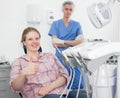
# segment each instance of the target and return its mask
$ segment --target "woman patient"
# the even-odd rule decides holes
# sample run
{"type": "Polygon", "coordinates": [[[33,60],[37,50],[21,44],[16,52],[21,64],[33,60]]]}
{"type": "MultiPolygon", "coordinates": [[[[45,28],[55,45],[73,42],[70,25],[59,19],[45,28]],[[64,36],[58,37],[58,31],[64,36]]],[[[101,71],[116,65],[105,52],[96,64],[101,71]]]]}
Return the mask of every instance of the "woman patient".
{"type": "MultiPolygon", "coordinates": [[[[38,52],[38,50],[40,46],[40,40],[41,36],[38,30],[32,27],[29,27],[24,30],[22,35],[21,42],[22,42],[24,47],[26,48],[27,52],[25,55],[23,55],[15,60],[12,65],[10,77],[10,86],[13,91],[17,93],[21,93],[23,97],[24,98],[59,98],[60,95],[64,89],[66,85],[67,81],[69,77],[67,72],[66,70],[56,57],[56,56],[50,53],[46,53],[38,52]]],[[[64,97],[65,96],[61,97],[64,98],[64,97]]]]}

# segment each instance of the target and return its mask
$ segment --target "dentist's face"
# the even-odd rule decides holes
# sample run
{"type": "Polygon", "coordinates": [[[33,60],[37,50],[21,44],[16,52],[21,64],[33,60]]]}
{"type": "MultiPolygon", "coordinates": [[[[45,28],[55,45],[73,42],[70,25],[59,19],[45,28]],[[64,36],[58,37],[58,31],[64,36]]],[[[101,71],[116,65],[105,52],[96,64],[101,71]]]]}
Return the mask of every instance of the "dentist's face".
{"type": "Polygon", "coordinates": [[[73,11],[73,6],[71,5],[66,4],[63,8],[64,17],[66,18],[70,18],[71,15],[73,11]]]}
{"type": "Polygon", "coordinates": [[[24,42],[25,47],[26,45],[27,51],[28,52],[38,52],[38,50],[40,46],[40,38],[38,33],[34,31],[30,31],[26,36],[26,38],[24,42]]]}

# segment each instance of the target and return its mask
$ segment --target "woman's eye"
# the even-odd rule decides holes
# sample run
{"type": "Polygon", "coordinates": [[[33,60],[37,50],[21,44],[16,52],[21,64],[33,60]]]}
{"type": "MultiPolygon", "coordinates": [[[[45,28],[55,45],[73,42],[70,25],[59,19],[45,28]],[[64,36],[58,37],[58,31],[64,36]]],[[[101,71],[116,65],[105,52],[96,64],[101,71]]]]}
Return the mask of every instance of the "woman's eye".
{"type": "Polygon", "coordinates": [[[36,38],[36,40],[39,40],[41,38],[36,38]]]}
{"type": "Polygon", "coordinates": [[[35,40],[39,40],[41,38],[37,37],[39,38],[33,38],[35,39],[32,38],[27,39],[30,41],[35,40]]]}
{"type": "Polygon", "coordinates": [[[33,40],[31,38],[27,40],[33,40]]]}

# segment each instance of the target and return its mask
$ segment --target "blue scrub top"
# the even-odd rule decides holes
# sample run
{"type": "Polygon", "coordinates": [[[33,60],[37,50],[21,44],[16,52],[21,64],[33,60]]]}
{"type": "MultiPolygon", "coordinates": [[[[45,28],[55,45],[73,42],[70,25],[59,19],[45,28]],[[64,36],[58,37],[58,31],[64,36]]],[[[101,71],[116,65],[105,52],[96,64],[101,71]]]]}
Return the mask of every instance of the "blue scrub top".
{"type": "MultiPolygon", "coordinates": [[[[78,35],[83,34],[81,27],[79,23],[80,22],[73,21],[75,20],[70,20],[69,25],[66,27],[63,20],[61,18],[60,20],[54,21],[51,26],[50,30],[48,34],[49,36],[53,36],[54,35],[58,37],[59,39],[64,40],[75,40],[75,39],[78,35]]],[[[78,82],[75,82],[76,80],[75,81],[76,78],[78,81],[79,77],[78,77],[80,73],[81,75],[81,73],[76,67],[75,69],[75,77],[74,82],[76,83],[73,83],[72,89],[77,89],[78,87],[78,82]]],[[[62,64],[65,66],[69,73],[70,75],[70,67],[64,64],[62,58],[61,54],[59,54],[59,53],[56,49],[56,55],[62,64]]],[[[68,48],[69,47],[58,47],[60,51],[62,51],[68,48]]],[[[82,80],[81,87],[82,88],[84,84],[82,80]]]]}
{"type": "MultiPolygon", "coordinates": [[[[49,35],[51,36],[56,35],[59,39],[64,40],[75,40],[75,39],[78,35],[83,34],[81,27],[79,23],[80,22],[73,21],[75,20],[70,20],[70,22],[68,26],[69,27],[66,27],[63,20],[61,18],[60,20],[54,21],[51,26],[50,30],[48,34],[49,35]]],[[[60,47],[59,50],[62,51],[68,48],[69,47],[60,47]]],[[[58,58],[59,52],[58,54],[56,50],[56,55],[58,58]]]]}

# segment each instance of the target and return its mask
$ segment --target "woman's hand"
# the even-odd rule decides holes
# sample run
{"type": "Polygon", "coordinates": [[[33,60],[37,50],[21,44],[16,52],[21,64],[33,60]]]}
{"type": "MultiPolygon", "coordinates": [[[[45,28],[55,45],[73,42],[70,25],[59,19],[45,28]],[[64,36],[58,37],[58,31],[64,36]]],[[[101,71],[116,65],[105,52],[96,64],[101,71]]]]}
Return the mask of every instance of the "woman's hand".
{"type": "Polygon", "coordinates": [[[53,90],[57,88],[61,87],[61,86],[66,84],[67,80],[65,77],[61,76],[59,77],[54,81],[47,85],[48,86],[41,87],[38,93],[38,95],[43,96],[47,94],[53,90]]]}
{"type": "Polygon", "coordinates": [[[38,93],[39,96],[43,96],[49,93],[52,89],[49,85],[47,86],[41,87],[38,93]]]}
{"type": "Polygon", "coordinates": [[[29,63],[26,67],[25,66],[21,72],[23,75],[32,75],[37,73],[39,69],[39,67],[37,63],[33,63],[31,59],[29,63]]]}

